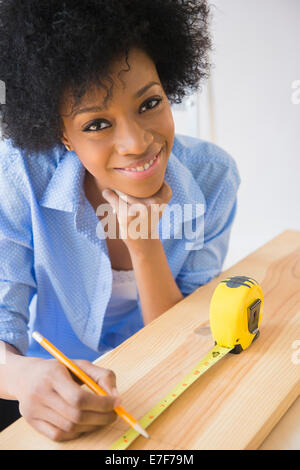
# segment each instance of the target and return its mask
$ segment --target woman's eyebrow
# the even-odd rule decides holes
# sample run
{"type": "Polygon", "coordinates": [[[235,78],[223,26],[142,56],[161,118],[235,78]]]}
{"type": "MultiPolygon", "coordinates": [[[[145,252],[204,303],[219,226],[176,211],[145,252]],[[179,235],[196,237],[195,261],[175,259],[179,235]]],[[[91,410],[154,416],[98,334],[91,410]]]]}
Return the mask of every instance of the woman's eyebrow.
{"type": "Polygon", "coordinates": [[[139,98],[141,96],[151,87],[155,85],[159,85],[160,87],[160,83],[153,81],[152,81],[146,85],[141,89],[134,95],[135,98],[139,98]]]}
{"type": "MultiPolygon", "coordinates": [[[[93,106],[82,108],[78,110],[73,113],[73,118],[77,115],[79,114],[91,112],[97,112],[105,110],[107,110],[107,106],[106,105],[104,106],[93,106]]],[[[155,85],[157,85],[161,86],[159,82],[151,81],[137,92],[135,93],[134,98],[138,98],[142,96],[148,89],[155,85]]]]}

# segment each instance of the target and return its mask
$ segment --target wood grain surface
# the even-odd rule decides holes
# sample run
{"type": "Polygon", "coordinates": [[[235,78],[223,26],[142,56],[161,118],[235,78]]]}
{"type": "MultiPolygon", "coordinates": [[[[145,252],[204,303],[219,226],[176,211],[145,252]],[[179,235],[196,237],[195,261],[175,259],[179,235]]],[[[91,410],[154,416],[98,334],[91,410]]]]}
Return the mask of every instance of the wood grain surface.
{"type": "MultiPolygon", "coordinates": [[[[117,384],[123,400],[122,405],[138,419],[154,406],[213,346],[208,320],[210,300],[217,283],[229,276],[242,275],[254,278],[261,284],[265,301],[260,337],[246,351],[238,355],[229,354],[201,377],[162,414],[147,430],[151,436],[149,440],[139,436],[129,449],[256,449],[299,395],[300,389],[300,366],[293,358],[293,342],[300,339],[300,232],[290,231],[284,232],[196,291],[159,317],[96,363],[100,366],[114,370],[117,376],[117,384]]],[[[106,449],[129,428],[119,417],[113,424],[72,441],[57,443],[51,441],[36,431],[21,418],[0,434],[0,449],[106,449]]]]}

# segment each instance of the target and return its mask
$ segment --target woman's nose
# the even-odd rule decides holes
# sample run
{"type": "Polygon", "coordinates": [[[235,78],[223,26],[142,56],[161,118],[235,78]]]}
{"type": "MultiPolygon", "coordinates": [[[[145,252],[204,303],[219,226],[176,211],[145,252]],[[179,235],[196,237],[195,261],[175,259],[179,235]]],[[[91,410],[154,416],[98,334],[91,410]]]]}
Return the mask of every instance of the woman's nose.
{"type": "Polygon", "coordinates": [[[138,124],[134,121],[128,123],[124,123],[120,125],[116,134],[116,149],[119,155],[124,155],[131,154],[142,155],[149,147],[152,143],[154,138],[151,131],[145,129],[138,124]]]}

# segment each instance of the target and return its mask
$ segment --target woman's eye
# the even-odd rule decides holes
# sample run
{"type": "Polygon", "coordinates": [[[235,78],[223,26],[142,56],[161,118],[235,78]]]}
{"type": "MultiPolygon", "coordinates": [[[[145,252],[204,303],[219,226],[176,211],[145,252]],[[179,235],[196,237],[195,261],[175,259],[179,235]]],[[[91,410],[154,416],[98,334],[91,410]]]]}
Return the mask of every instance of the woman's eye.
{"type": "Polygon", "coordinates": [[[104,127],[100,128],[101,124],[105,124],[106,122],[102,120],[99,119],[94,121],[83,130],[86,132],[95,132],[99,130],[105,129],[107,127],[104,127]]]}
{"type": "MultiPolygon", "coordinates": [[[[101,119],[96,119],[98,120],[95,120],[84,129],[84,132],[95,132],[103,130],[109,127],[110,126],[101,127],[102,124],[108,124],[107,122],[101,119]]],[[[155,108],[159,106],[159,105],[162,100],[162,98],[152,98],[148,100],[142,105],[141,109],[146,108],[146,110],[150,110],[155,108]]]]}
{"type": "Polygon", "coordinates": [[[143,104],[143,105],[141,109],[145,107],[148,109],[152,109],[158,106],[159,104],[162,100],[162,98],[152,98],[148,100],[143,104]],[[156,103],[155,105],[151,105],[149,108],[148,105],[152,103],[156,103]]]}

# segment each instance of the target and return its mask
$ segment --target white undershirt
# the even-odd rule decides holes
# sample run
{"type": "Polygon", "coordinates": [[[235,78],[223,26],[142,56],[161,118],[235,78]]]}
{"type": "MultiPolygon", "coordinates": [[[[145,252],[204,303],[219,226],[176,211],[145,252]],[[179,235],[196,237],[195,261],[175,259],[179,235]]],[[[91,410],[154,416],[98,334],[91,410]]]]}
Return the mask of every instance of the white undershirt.
{"type": "Polygon", "coordinates": [[[112,292],[111,297],[106,310],[106,316],[125,313],[129,311],[136,306],[137,301],[138,297],[138,293],[134,270],[125,271],[123,270],[116,270],[112,269],[113,275],[112,292]]]}
{"type": "Polygon", "coordinates": [[[125,339],[133,334],[132,325],[133,320],[132,315],[136,315],[136,308],[138,304],[138,293],[134,270],[126,271],[112,269],[113,277],[111,297],[106,308],[104,320],[105,326],[105,330],[109,332],[109,339],[103,340],[109,342],[113,341],[115,342],[118,337],[118,343],[122,335],[125,339]]]}

